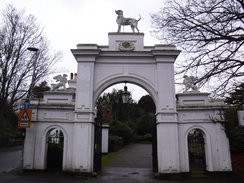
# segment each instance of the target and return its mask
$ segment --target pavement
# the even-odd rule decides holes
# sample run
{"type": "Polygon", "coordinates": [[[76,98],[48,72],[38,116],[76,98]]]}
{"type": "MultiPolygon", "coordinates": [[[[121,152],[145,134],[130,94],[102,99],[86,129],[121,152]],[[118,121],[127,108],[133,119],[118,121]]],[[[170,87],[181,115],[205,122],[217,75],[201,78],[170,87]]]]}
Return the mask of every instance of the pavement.
{"type": "Polygon", "coordinates": [[[152,171],[151,154],[151,145],[147,144],[132,144],[118,152],[114,153],[110,153],[103,157],[103,165],[102,170],[98,173],[97,177],[87,177],[75,175],[66,174],[62,173],[48,173],[44,171],[25,171],[21,174],[19,168],[15,168],[9,171],[3,172],[0,176],[0,183],[51,183],[55,182],[62,183],[115,183],[244,183],[244,179],[239,178],[235,177],[228,178],[214,177],[208,177],[180,178],[172,177],[169,179],[155,179],[154,172],[152,171]]]}

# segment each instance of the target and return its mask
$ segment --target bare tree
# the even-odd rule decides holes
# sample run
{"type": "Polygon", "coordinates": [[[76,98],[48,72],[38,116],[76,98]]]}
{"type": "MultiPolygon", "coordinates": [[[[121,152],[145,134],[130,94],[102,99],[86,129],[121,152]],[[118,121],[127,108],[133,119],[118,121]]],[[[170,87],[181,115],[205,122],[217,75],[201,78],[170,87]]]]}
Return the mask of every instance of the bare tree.
{"type": "Polygon", "coordinates": [[[244,79],[244,71],[243,67],[244,63],[244,51],[243,53],[244,45],[244,0],[169,0],[167,4],[157,13],[151,15],[155,36],[167,43],[174,44],[181,48],[184,52],[186,56],[184,62],[178,63],[177,72],[183,74],[190,73],[199,76],[198,84],[202,86],[207,83],[214,84],[214,93],[217,95],[223,95],[227,92],[229,92],[244,79]]]}
{"type": "Polygon", "coordinates": [[[25,97],[30,90],[35,84],[46,76],[50,74],[51,68],[57,61],[61,59],[62,55],[61,53],[53,51],[49,48],[49,43],[47,39],[42,36],[42,29],[34,16],[30,15],[26,16],[24,10],[18,11],[11,5],[7,5],[5,10],[3,12],[3,19],[0,28],[0,127],[4,127],[4,115],[15,108],[16,103],[22,98],[25,97]],[[29,51],[27,48],[33,46],[39,49],[34,52],[29,51]],[[30,85],[32,81],[33,85],[30,85]]]}

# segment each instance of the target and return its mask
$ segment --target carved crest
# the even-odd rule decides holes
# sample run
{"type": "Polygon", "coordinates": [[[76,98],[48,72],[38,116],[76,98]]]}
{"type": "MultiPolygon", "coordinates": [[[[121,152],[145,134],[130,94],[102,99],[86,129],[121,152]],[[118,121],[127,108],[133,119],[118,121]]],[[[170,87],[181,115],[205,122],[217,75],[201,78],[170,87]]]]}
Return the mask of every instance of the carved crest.
{"type": "Polygon", "coordinates": [[[123,41],[119,43],[119,50],[124,51],[133,51],[135,49],[135,45],[131,42],[127,41],[123,41]]]}

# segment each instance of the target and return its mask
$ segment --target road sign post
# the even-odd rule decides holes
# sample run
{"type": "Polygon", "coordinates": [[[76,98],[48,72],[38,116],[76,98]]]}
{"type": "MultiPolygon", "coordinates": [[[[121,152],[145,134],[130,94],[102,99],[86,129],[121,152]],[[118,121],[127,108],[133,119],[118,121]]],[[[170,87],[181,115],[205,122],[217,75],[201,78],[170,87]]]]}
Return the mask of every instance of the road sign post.
{"type": "Polygon", "coordinates": [[[32,110],[30,109],[20,109],[20,111],[18,117],[18,128],[30,128],[31,124],[32,110]]]}
{"type": "Polygon", "coordinates": [[[23,109],[30,109],[30,100],[26,99],[23,101],[23,109]]]}
{"type": "MultiPolygon", "coordinates": [[[[22,128],[23,130],[27,129],[25,128],[30,128],[31,124],[32,111],[33,110],[29,109],[29,100],[25,100],[24,105],[24,109],[20,109],[18,117],[18,128],[22,128]]],[[[24,155],[23,157],[24,149],[24,144],[25,142],[23,142],[22,149],[22,153],[20,165],[20,173],[24,172],[23,171],[23,161],[24,155]]],[[[23,140],[25,141],[25,132],[24,130],[23,132],[23,140]]]]}

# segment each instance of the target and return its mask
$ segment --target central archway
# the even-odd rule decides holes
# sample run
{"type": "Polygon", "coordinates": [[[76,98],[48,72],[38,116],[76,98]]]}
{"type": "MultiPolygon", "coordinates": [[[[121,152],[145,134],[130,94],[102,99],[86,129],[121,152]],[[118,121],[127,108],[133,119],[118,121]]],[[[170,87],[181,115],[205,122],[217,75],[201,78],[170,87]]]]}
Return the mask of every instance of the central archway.
{"type": "MultiPolygon", "coordinates": [[[[137,85],[127,82],[128,90],[129,92],[133,93],[128,103],[124,104],[122,101],[122,94],[125,83],[112,85],[112,86],[104,91],[97,101],[97,111],[96,124],[100,119],[102,124],[109,127],[109,135],[102,136],[102,148],[104,144],[108,144],[107,148],[105,147],[108,151],[103,151],[103,153],[109,153],[103,159],[103,165],[106,167],[123,167],[146,168],[157,170],[157,165],[153,166],[152,158],[157,162],[157,148],[155,128],[156,124],[155,119],[155,103],[145,90],[137,101],[133,100],[136,93],[130,91],[136,88],[142,88],[137,85]],[[121,149],[121,148],[125,148],[122,152],[112,153],[121,149]],[[131,155],[125,159],[128,153],[131,155]],[[117,155],[120,157],[118,160],[117,155]]],[[[94,156],[96,163],[98,159],[97,148],[99,143],[96,138],[98,134],[97,125],[95,125],[95,152],[94,156]]],[[[93,170],[97,170],[97,162],[93,170]]],[[[108,132],[104,133],[108,134],[108,132]]]]}
{"type": "Polygon", "coordinates": [[[97,98],[101,95],[102,92],[111,86],[121,83],[125,83],[125,82],[137,85],[142,88],[147,92],[148,92],[151,97],[153,98],[154,102],[155,103],[156,103],[157,97],[157,93],[152,86],[143,80],[139,79],[141,78],[133,77],[117,77],[104,81],[100,83],[99,84],[94,90],[94,98],[95,98],[94,102],[96,102],[97,98]]]}
{"type": "MultiPolygon", "coordinates": [[[[75,108],[75,120],[87,125],[87,139],[95,139],[92,135],[94,133],[95,103],[100,94],[107,88],[113,84],[126,82],[135,84],[146,90],[152,98],[156,107],[157,137],[157,151],[158,171],[162,173],[173,173],[180,172],[179,163],[178,134],[176,104],[175,98],[174,69],[174,62],[180,52],[175,46],[169,45],[157,45],[146,48],[143,44],[144,33],[133,34],[129,33],[109,33],[109,46],[99,46],[95,44],[81,44],[77,45],[77,49],[71,50],[78,63],[75,108]],[[119,46],[123,42],[131,42],[135,48],[131,51],[121,50],[119,46]],[[170,144],[166,141],[171,140],[170,144]]],[[[79,146],[88,148],[88,151],[82,151],[88,157],[87,162],[94,162],[93,157],[89,153],[94,152],[93,141],[87,140],[87,144],[80,144],[79,146]]]]}

